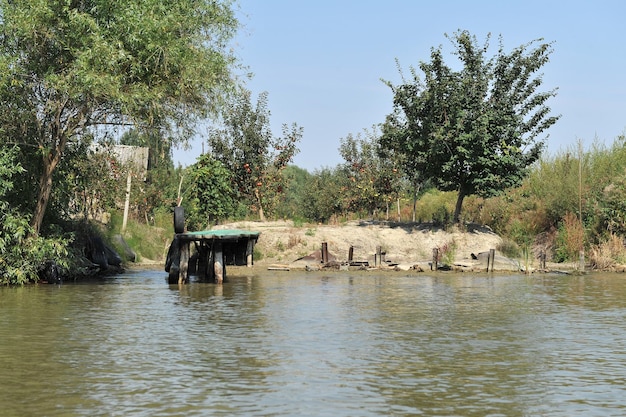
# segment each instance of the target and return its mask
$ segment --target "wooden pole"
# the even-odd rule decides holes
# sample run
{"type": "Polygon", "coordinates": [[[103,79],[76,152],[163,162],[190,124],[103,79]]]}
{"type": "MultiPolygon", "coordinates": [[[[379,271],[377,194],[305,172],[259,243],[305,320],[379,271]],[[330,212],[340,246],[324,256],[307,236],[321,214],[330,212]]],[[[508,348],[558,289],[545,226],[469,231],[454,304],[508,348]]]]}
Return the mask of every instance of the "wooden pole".
{"type": "Polygon", "coordinates": [[[578,143],[579,163],[579,218],[580,226],[582,233],[579,252],[579,267],[580,271],[585,271],[585,264],[584,241],[584,227],[582,215],[582,195],[583,191],[582,186],[583,183],[582,178],[582,159],[583,155],[582,148],[582,142],[580,139],[578,143]]]}
{"type": "Polygon", "coordinates": [[[375,266],[381,266],[382,264],[382,257],[381,259],[382,253],[382,248],[381,246],[377,246],[375,264],[375,266]]]}
{"type": "Polygon", "coordinates": [[[349,247],[348,258],[348,263],[351,263],[353,260],[354,247],[352,246],[349,247]]]}
{"type": "Polygon", "coordinates": [[[321,253],[322,259],[322,263],[327,263],[328,261],[328,251],[327,242],[323,242],[322,244],[321,253]]]}
{"type": "Polygon", "coordinates": [[[125,202],[123,218],[122,231],[123,232],[126,230],[129,211],[130,197],[131,190],[132,174],[132,170],[129,169],[127,179],[127,183],[125,197],[125,202]]]}
{"type": "Polygon", "coordinates": [[[247,267],[252,267],[253,265],[254,240],[252,238],[248,238],[246,253],[246,261],[247,267]]]}
{"type": "Polygon", "coordinates": [[[438,270],[438,248],[433,248],[432,253],[432,259],[431,270],[436,271],[438,270]]]}
{"type": "Polygon", "coordinates": [[[214,266],[215,282],[222,285],[224,278],[224,269],[223,256],[222,243],[218,240],[216,240],[213,246],[214,258],[214,266]]]}
{"type": "Polygon", "coordinates": [[[494,268],[495,254],[495,249],[490,249],[489,253],[488,260],[487,272],[493,272],[494,268]]]}
{"type": "Polygon", "coordinates": [[[179,284],[187,283],[188,279],[188,273],[189,253],[190,241],[182,241],[180,247],[180,261],[179,280],[179,284]]]}

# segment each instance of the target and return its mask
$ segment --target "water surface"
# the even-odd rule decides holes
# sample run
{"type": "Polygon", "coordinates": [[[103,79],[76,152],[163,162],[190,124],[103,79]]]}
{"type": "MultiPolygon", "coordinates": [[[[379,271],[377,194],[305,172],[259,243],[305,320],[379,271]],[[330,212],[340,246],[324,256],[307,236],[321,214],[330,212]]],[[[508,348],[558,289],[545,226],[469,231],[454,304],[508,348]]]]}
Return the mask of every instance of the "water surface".
{"type": "Polygon", "coordinates": [[[182,287],[168,285],[163,271],[134,271],[96,283],[0,288],[0,408],[3,416],[305,416],[626,416],[626,277],[618,275],[565,276],[561,275],[509,276],[446,274],[437,275],[364,272],[323,273],[251,271],[244,268],[232,272],[224,285],[193,283],[182,287]]]}

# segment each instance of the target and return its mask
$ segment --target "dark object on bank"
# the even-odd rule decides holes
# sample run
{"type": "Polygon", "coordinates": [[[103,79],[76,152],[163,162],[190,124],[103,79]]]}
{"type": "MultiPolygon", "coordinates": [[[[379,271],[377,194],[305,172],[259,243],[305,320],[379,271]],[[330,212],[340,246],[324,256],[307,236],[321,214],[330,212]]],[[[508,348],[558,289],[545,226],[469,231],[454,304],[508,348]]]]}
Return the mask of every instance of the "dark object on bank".
{"type": "Polygon", "coordinates": [[[115,267],[115,269],[121,269],[122,258],[111,248],[107,246],[99,236],[92,236],[88,239],[86,253],[87,258],[92,262],[97,265],[103,270],[106,270],[115,267]]]}
{"type": "Polygon", "coordinates": [[[51,284],[62,284],[62,278],[57,265],[55,261],[46,261],[39,271],[38,274],[41,281],[51,284]]]}
{"type": "Polygon", "coordinates": [[[184,233],[185,225],[184,207],[178,206],[174,208],[174,230],[176,234],[180,233],[184,233]]]}

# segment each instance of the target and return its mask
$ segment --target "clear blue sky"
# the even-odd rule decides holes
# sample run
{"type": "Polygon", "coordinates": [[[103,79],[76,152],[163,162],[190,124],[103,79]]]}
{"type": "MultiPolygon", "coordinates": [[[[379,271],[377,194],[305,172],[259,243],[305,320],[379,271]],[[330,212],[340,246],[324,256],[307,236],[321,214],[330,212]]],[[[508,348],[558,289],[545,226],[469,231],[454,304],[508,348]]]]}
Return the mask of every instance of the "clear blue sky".
{"type": "MultiPolygon", "coordinates": [[[[545,90],[558,88],[558,95],[549,102],[553,113],[563,116],[549,131],[548,153],[553,154],[577,143],[580,138],[587,147],[596,139],[610,145],[615,138],[626,131],[626,0],[567,1],[534,0],[513,2],[500,0],[449,1],[371,0],[239,0],[238,12],[242,27],[234,45],[236,54],[255,76],[248,84],[254,98],[262,91],[268,91],[273,135],[280,136],[282,124],[296,123],[305,129],[294,164],[311,171],[323,167],[333,167],[342,162],[338,149],[340,139],[382,122],[392,110],[392,93],[379,79],[399,82],[396,57],[405,70],[429,59],[430,48],[443,45],[449,64],[455,59],[443,34],[468,29],[482,43],[488,33],[492,35],[490,56],[496,52],[498,36],[502,35],[507,51],[537,38],[554,42],[554,52],[549,63],[543,69],[545,90]]],[[[175,151],[175,160],[185,165],[192,164],[201,152],[201,142],[197,139],[189,152],[175,151]]]]}

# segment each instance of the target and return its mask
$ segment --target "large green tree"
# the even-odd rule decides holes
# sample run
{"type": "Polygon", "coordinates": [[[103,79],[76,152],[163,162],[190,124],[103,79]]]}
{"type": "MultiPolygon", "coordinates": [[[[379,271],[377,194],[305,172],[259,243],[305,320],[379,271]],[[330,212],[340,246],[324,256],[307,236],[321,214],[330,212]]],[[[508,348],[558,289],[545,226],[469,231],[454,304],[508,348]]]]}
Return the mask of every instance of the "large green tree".
{"type": "Polygon", "coordinates": [[[188,169],[189,177],[189,183],[183,204],[187,209],[187,222],[192,230],[204,230],[210,227],[212,223],[216,223],[220,220],[232,214],[234,210],[235,194],[232,187],[232,173],[220,162],[216,160],[209,154],[204,154],[199,157],[194,165],[188,169]]]}
{"type": "Polygon", "coordinates": [[[431,49],[430,62],[421,62],[419,67],[424,76],[422,80],[415,69],[411,70],[412,78],[396,86],[388,83],[394,94],[394,106],[402,124],[402,129],[393,133],[401,139],[389,143],[415,163],[417,168],[441,190],[459,192],[453,219],[458,222],[464,198],[469,195],[489,196],[498,194],[507,188],[518,185],[527,173],[527,168],[539,158],[547,136],[541,135],[558,120],[559,116],[552,116],[546,101],[557,94],[555,90],[541,91],[542,75],[538,71],[548,62],[553,44],[536,40],[506,52],[501,38],[495,56],[487,57],[490,36],[482,45],[468,31],[459,31],[447,36],[453,46],[453,54],[458,58],[460,65],[449,66],[444,61],[442,47],[431,49]]]}
{"type": "Polygon", "coordinates": [[[260,93],[255,105],[251,100],[251,92],[242,90],[222,114],[222,123],[209,131],[208,142],[212,155],[233,173],[234,188],[239,198],[258,212],[260,220],[265,221],[265,211],[272,211],[282,194],[286,181],[283,172],[298,151],[297,144],[302,136],[302,128],[293,123],[291,126],[283,125],[281,138],[273,136],[270,126],[270,113],[267,107],[267,92],[260,93]]]}
{"type": "Polygon", "coordinates": [[[388,157],[381,157],[379,150],[380,131],[375,125],[371,130],[364,130],[362,134],[350,135],[340,140],[339,151],[345,162],[341,167],[351,184],[347,192],[349,200],[349,210],[354,211],[366,210],[371,216],[384,207],[389,218],[389,204],[398,199],[401,188],[401,178],[395,159],[388,157]]]}
{"type": "Polygon", "coordinates": [[[197,120],[211,114],[220,103],[224,92],[233,82],[232,70],[236,62],[228,46],[238,26],[229,1],[197,0],[93,0],[69,1],[0,0],[0,129],[4,140],[36,148],[40,158],[38,193],[31,222],[35,236],[39,231],[52,189],[54,173],[68,148],[81,141],[88,131],[100,133],[109,125],[131,125],[170,131],[173,139],[184,140],[190,135],[197,120]]]}

